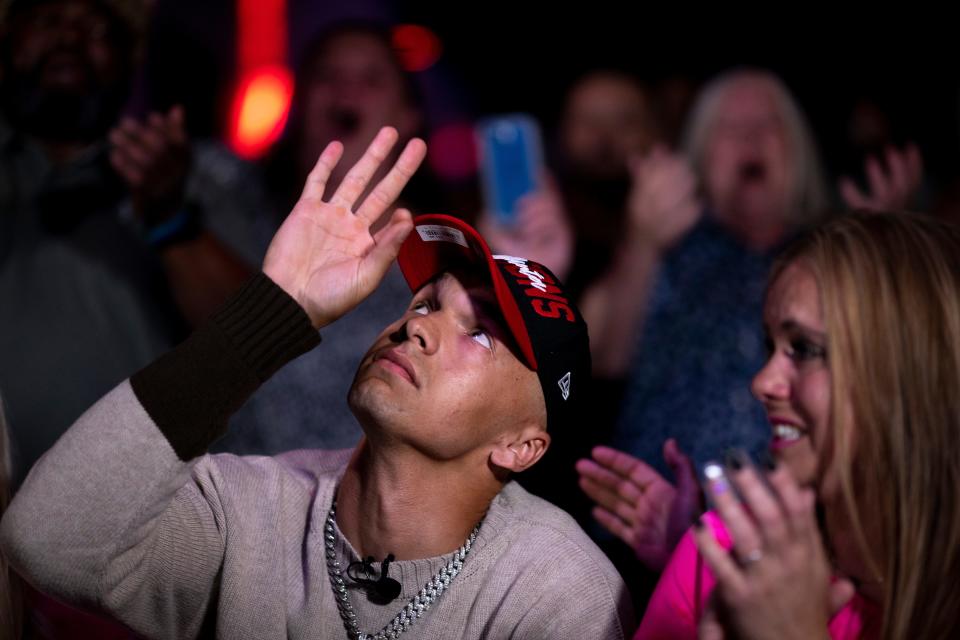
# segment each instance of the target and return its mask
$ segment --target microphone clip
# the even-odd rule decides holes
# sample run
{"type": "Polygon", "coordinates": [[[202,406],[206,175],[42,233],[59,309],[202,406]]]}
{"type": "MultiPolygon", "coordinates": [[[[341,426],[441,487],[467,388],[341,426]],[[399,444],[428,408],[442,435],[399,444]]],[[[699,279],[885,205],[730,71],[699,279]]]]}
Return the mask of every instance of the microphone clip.
{"type": "Polygon", "coordinates": [[[368,599],[376,604],[386,604],[397,598],[401,591],[401,585],[399,581],[388,576],[389,565],[396,559],[393,554],[389,554],[380,564],[379,576],[373,566],[374,560],[373,556],[369,556],[365,559],[353,562],[348,565],[346,573],[348,578],[358,586],[366,591],[368,599]]]}

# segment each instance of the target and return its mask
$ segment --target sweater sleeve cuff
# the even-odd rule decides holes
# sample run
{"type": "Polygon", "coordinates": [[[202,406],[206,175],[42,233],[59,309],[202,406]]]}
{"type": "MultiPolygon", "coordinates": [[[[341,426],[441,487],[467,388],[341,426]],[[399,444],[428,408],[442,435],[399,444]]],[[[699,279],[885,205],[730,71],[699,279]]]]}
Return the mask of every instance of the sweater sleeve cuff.
{"type": "Polygon", "coordinates": [[[129,381],[139,401],[182,460],[189,460],[206,452],[210,444],[225,432],[228,419],[253,393],[257,388],[285,364],[319,344],[320,336],[299,304],[262,272],[251,279],[203,326],[198,329],[184,342],[133,375],[129,381]]]}

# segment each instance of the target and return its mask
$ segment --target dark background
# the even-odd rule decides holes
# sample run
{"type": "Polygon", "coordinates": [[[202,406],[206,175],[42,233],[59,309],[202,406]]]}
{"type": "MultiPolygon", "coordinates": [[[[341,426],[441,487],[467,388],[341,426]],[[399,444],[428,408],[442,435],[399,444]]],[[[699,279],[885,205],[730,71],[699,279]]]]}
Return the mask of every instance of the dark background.
{"type": "MultiPolygon", "coordinates": [[[[922,150],[931,184],[950,183],[960,171],[960,43],[954,18],[906,5],[894,10],[841,10],[839,6],[783,5],[722,11],[690,5],[673,5],[668,9],[601,1],[570,3],[569,9],[499,0],[477,3],[358,0],[348,3],[289,0],[290,62],[294,65],[305,43],[325,25],[343,18],[416,23],[432,29],[442,40],[443,56],[433,68],[420,74],[434,124],[496,112],[527,111],[538,116],[549,132],[555,123],[564,91],[581,72],[600,66],[630,71],[654,87],[675,77],[698,83],[731,66],[763,66],[781,75],[813,122],[830,173],[858,173],[863,160],[845,148],[850,111],[858,99],[868,99],[888,114],[896,142],[916,141],[922,150]]],[[[151,29],[140,107],[186,102],[194,135],[223,135],[235,68],[234,3],[229,1],[158,0],[151,29]]]]}

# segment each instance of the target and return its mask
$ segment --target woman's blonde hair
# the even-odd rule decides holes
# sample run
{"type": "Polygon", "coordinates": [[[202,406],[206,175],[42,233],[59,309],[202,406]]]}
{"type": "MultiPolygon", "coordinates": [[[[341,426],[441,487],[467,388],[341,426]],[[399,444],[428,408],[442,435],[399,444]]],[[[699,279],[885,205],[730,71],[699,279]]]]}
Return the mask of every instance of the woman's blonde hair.
{"type": "Polygon", "coordinates": [[[919,214],[855,213],[838,218],[810,232],[787,250],[771,273],[774,280],[787,264],[798,260],[811,269],[817,281],[828,339],[827,346],[832,382],[831,434],[820,463],[821,474],[833,463],[840,483],[842,521],[850,523],[866,564],[874,570],[884,590],[883,638],[944,638],[960,629],[960,458],[960,229],[919,214]]]}
{"type": "Polygon", "coordinates": [[[726,72],[710,81],[700,92],[688,119],[683,138],[683,149],[699,177],[705,176],[705,159],[709,137],[716,123],[720,107],[726,95],[734,88],[745,81],[760,82],[770,90],[776,104],[788,138],[794,173],[786,218],[789,223],[796,226],[806,226],[818,220],[828,209],[828,190],[816,143],[810,126],[802,111],[782,80],[771,72],[759,69],[743,68],[726,72]]]}
{"type": "MultiPolygon", "coordinates": [[[[0,551],[0,640],[14,640],[21,637],[22,611],[19,579],[9,566],[4,555],[0,551]]],[[[12,482],[12,471],[11,450],[2,397],[0,397],[0,518],[5,511],[11,498],[12,482]]]]}

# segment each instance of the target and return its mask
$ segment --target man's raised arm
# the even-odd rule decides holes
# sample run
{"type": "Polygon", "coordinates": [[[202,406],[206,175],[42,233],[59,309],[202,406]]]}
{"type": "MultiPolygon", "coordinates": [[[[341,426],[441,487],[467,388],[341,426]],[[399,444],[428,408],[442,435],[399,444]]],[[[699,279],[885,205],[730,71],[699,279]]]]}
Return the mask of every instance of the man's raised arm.
{"type": "Polygon", "coordinates": [[[376,288],[412,227],[410,212],[390,208],[423,159],[426,147],[421,140],[411,140],[387,175],[371,191],[370,182],[398,139],[395,129],[384,128],[328,201],[322,199],[327,180],[342,153],[340,143],[329,144],[309,177],[302,196],[274,238],[260,273],[186,341],[118,386],[84,414],[33,468],[0,524],[0,542],[12,565],[40,590],[81,606],[105,609],[136,630],[151,637],[192,637],[198,633],[214,594],[228,538],[217,476],[201,460],[211,442],[225,430],[228,417],[276,370],[320,341],[316,330],[343,316],[376,288]],[[388,219],[373,232],[384,215],[388,219]]]}

